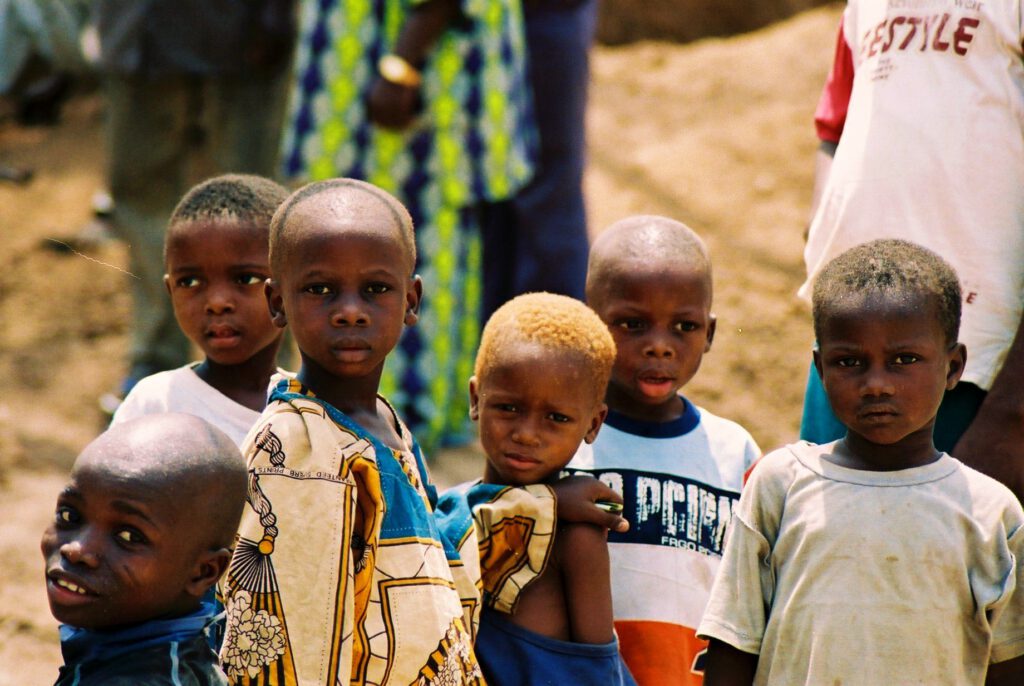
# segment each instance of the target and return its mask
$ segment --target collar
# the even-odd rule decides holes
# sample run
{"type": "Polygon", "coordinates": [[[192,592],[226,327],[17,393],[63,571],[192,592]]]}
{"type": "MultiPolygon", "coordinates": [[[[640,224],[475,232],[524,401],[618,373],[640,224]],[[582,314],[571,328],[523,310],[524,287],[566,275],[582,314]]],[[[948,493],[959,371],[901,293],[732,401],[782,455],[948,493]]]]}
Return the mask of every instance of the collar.
{"type": "Polygon", "coordinates": [[[62,653],[66,664],[103,660],[108,660],[124,653],[155,645],[189,640],[202,633],[206,627],[216,619],[218,612],[214,603],[203,600],[199,609],[188,615],[172,619],[150,621],[120,629],[108,631],[87,629],[66,625],[59,626],[62,653]]]}
{"type": "Polygon", "coordinates": [[[684,406],[682,414],[677,418],[664,422],[652,422],[630,418],[614,410],[609,411],[604,423],[613,428],[632,435],[647,438],[674,438],[685,435],[697,427],[700,422],[700,410],[684,397],[680,396],[684,406]]]}

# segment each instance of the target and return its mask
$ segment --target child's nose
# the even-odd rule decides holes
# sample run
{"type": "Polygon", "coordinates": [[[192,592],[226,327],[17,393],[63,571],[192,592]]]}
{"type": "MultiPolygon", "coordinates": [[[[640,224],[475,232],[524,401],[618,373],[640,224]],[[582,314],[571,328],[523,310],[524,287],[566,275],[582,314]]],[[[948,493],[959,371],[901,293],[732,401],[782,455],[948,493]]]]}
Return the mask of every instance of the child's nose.
{"type": "Polygon", "coordinates": [[[96,550],[95,542],[91,540],[88,535],[84,534],[64,543],[60,547],[61,556],[69,562],[76,565],[80,564],[92,568],[97,568],[99,561],[99,557],[96,550]]]}
{"type": "Polygon", "coordinates": [[[336,308],[333,312],[331,317],[332,325],[337,326],[366,326],[369,322],[369,318],[363,305],[360,299],[354,297],[340,299],[336,308]]]}
{"type": "Polygon", "coordinates": [[[660,333],[652,333],[645,342],[644,351],[645,356],[659,358],[671,358],[675,356],[675,350],[668,336],[660,333]]]}
{"type": "Polygon", "coordinates": [[[222,314],[234,311],[234,303],[233,299],[226,289],[220,288],[211,288],[209,291],[206,306],[207,313],[212,314],[222,314]]]}
{"type": "Polygon", "coordinates": [[[535,421],[529,417],[524,417],[521,421],[517,422],[512,433],[512,440],[519,444],[529,446],[536,446],[539,442],[539,433],[535,421]]]}
{"type": "Polygon", "coordinates": [[[876,368],[869,368],[864,375],[861,392],[864,397],[886,397],[895,394],[895,386],[891,374],[881,367],[876,368]]]}

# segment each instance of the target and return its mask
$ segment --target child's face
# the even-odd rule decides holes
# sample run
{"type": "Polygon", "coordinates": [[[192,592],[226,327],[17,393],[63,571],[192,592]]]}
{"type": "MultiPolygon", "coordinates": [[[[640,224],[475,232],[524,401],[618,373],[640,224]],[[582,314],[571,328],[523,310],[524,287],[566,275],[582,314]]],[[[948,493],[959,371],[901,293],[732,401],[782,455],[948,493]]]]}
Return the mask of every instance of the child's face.
{"type": "Polygon", "coordinates": [[[710,311],[711,300],[707,275],[701,270],[684,265],[653,262],[645,264],[630,263],[630,268],[619,271],[597,287],[589,303],[608,326],[617,346],[617,355],[607,396],[610,408],[639,419],[660,422],[677,418],[684,408],[677,391],[697,373],[703,354],[710,349],[716,322],[710,311]]]}
{"type": "Polygon", "coordinates": [[[568,353],[552,351],[534,343],[522,343],[513,350],[502,352],[500,360],[470,381],[470,416],[479,423],[480,439],[487,458],[485,480],[490,483],[521,485],[543,482],[556,473],[570,461],[583,441],[592,442],[596,436],[607,410],[592,382],[581,370],[578,358],[568,353]]]}
{"type": "Polygon", "coordinates": [[[58,498],[55,518],[44,533],[41,544],[46,567],[47,594],[52,614],[62,623],[92,629],[129,625],[156,618],[177,616],[189,612],[207,588],[191,588],[190,583],[198,574],[198,553],[191,533],[195,529],[179,499],[186,495],[125,474],[123,469],[111,469],[95,461],[73,471],[70,482],[58,498]]]}
{"type": "Polygon", "coordinates": [[[404,327],[416,323],[421,290],[418,277],[410,277],[410,259],[401,241],[400,229],[386,216],[381,226],[353,229],[340,220],[329,217],[313,220],[307,214],[289,219],[304,224],[296,229],[278,276],[272,282],[268,293],[275,322],[280,326],[288,325],[301,352],[304,373],[347,379],[368,378],[381,372],[385,359],[397,343],[404,327]]]}
{"type": "Polygon", "coordinates": [[[266,232],[246,224],[230,220],[202,221],[178,223],[170,230],[167,247],[165,284],[170,294],[177,321],[187,337],[200,347],[208,359],[222,365],[235,365],[243,363],[268,346],[277,342],[282,333],[272,322],[264,294],[264,284],[270,273],[268,258],[268,241],[266,232]]]}
{"type": "Polygon", "coordinates": [[[965,354],[962,344],[950,346],[942,330],[935,301],[922,296],[898,303],[875,295],[831,307],[819,327],[819,350],[815,352],[815,362],[834,413],[852,435],[875,445],[897,445],[912,435],[926,438],[929,447],[936,413],[945,391],[955,386],[963,370],[965,354]]]}

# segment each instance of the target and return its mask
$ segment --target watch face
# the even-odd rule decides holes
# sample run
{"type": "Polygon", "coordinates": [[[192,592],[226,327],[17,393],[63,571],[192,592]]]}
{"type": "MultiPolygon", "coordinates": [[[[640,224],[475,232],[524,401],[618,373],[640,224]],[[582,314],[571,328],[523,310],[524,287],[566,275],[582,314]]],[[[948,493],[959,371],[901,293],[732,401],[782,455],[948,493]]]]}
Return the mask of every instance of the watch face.
{"type": "Polygon", "coordinates": [[[412,87],[419,86],[421,80],[420,73],[399,56],[393,55],[386,55],[379,60],[378,68],[381,75],[387,81],[400,85],[412,87]]]}

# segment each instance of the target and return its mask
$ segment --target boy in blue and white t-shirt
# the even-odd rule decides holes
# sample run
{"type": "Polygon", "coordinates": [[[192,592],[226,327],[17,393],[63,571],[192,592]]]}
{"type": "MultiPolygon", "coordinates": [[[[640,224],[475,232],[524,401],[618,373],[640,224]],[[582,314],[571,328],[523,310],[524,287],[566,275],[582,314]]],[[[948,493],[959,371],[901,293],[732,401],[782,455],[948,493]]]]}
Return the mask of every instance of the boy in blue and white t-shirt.
{"type": "Polygon", "coordinates": [[[735,423],[698,408],[678,392],[698,371],[703,354],[711,348],[716,322],[710,310],[712,298],[711,265],[706,247],[694,232],[679,222],[657,216],[637,216],[617,222],[600,235],[591,249],[586,299],[612,332],[618,351],[606,399],[610,412],[594,444],[584,444],[568,467],[593,474],[622,493],[630,531],[609,534],[615,624],[623,657],[639,685],[701,685],[701,656],[708,645],[695,636],[720,559],[724,533],[739,495],[745,473],[761,453],[748,432],[735,423]]]}

